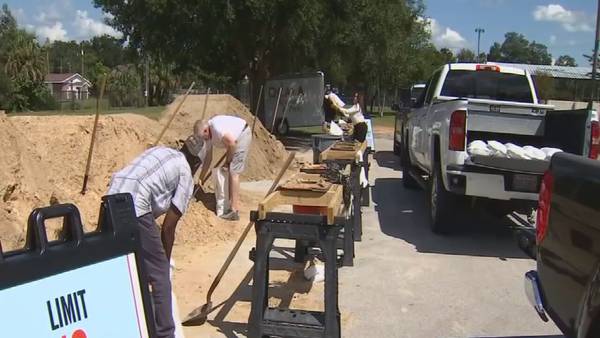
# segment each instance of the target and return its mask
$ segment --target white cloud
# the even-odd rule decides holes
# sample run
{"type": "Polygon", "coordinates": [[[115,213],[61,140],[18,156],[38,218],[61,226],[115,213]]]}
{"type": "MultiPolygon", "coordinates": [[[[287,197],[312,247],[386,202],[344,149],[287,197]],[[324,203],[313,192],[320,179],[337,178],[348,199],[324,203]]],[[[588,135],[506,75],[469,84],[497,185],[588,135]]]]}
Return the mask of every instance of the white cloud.
{"type": "Polygon", "coordinates": [[[556,43],[557,39],[556,35],[550,35],[549,40],[550,45],[552,45],[556,43]]]}
{"type": "Polygon", "coordinates": [[[436,47],[441,48],[447,48],[456,50],[467,46],[467,42],[465,38],[461,36],[461,34],[451,28],[440,25],[436,19],[431,18],[419,19],[426,22],[429,30],[431,34],[432,41],[436,47]]]}
{"type": "Polygon", "coordinates": [[[564,29],[570,32],[578,32],[580,31],[589,32],[593,31],[592,19],[582,12],[574,11],[569,10],[558,4],[550,4],[546,6],[537,6],[533,13],[533,17],[537,21],[559,22],[564,29]]]}
{"type": "Polygon", "coordinates": [[[67,33],[63,26],[61,22],[57,22],[51,26],[40,26],[35,29],[35,31],[40,41],[44,41],[47,39],[51,41],[55,41],[59,40],[62,41],[67,41],[67,33]]]}
{"type": "Polygon", "coordinates": [[[89,17],[87,11],[77,10],[75,20],[73,24],[75,29],[77,30],[77,35],[82,38],[89,38],[95,36],[105,35],[109,35],[115,37],[121,37],[122,33],[119,32],[113,28],[100,21],[95,20],[89,17]]]}

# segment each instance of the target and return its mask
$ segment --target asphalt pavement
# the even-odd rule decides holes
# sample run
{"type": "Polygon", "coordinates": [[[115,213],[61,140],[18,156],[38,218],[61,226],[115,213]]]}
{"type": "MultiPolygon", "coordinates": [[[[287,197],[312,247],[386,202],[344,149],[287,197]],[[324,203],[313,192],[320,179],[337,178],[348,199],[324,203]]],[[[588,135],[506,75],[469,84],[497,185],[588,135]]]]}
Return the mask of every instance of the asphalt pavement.
{"type": "Polygon", "coordinates": [[[523,274],[535,267],[535,262],[525,256],[517,246],[512,230],[504,221],[482,215],[474,215],[452,236],[436,236],[429,230],[427,214],[428,210],[425,193],[419,190],[408,190],[402,187],[402,174],[397,157],[392,154],[392,139],[378,138],[376,142],[377,151],[372,162],[370,177],[372,205],[363,209],[363,242],[357,243],[355,266],[342,268],[339,272],[339,284],[340,310],[345,318],[342,330],[342,337],[469,337],[514,337],[562,337],[553,323],[543,323],[529,304],[524,292],[523,274]]]}

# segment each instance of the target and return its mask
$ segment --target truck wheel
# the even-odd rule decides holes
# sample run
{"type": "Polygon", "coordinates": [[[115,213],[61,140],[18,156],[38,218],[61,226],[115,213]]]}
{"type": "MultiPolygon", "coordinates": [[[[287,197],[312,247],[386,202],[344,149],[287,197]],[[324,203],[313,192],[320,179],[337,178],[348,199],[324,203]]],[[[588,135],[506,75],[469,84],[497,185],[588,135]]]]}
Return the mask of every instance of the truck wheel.
{"type": "Polygon", "coordinates": [[[439,234],[447,234],[451,232],[451,228],[455,222],[455,213],[458,211],[454,209],[455,203],[453,194],[447,191],[444,186],[442,179],[440,164],[435,164],[435,168],[431,176],[429,186],[430,224],[432,232],[439,234]]]}
{"type": "Polygon", "coordinates": [[[276,133],[279,135],[287,135],[289,131],[289,124],[286,118],[283,120],[280,118],[276,120],[276,133]]]}
{"type": "Polygon", "coordinates": [[[409,173],[412,168],[408,151],[405,146],[400,153],[400,160],[403,171],[403,175],[402,182],[404,187],[410,189],[415,189],[419,187],[418,183],[415,180],[409,173]]]}

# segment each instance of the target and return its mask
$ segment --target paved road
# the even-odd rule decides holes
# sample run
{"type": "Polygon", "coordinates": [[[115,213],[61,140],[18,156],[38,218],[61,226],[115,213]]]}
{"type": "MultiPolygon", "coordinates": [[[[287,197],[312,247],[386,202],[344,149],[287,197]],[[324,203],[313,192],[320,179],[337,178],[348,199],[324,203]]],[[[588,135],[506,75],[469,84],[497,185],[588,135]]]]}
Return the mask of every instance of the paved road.
{"type": "MultiPolygon", "coordinates": [[[[364,227],[363,242],[357,243],[355,266],[342,268],[339,272],[339,295],[342,318],[342,338],[383,338],[391,337],[456,338],[493,337],[497,338],[560,337],[553,323],[542,323],[530,306],[524,294],[523,274],[534,267],[534,263],[519,250],[509,228],[489,218],[476,217],[458,233],[448,237],[435,236],[429,231],[425,192],[405,190],[402,185],[398,160],[391,152],[391,140],[378,138],[377,145],[379,151],[372,162],[371,181],[373,203],[363,211],[364,227]]],[[[227,300],[224,306],[211,315],[208,323],[202,326],[186,328],[186,337],[246,337],[246,324],[250,307],[251,263],[244,254],[240,254],[215,296],[215,300],[227,300]]],[[[269,289],[275,300],[280,300],[291,307],[316,310],[315,305],[322,307],[322,284],[312,285],[302,279],[302,266],[280,258],[277,263],[288,262],[280,270],[287,273],[269,289]],[[294,307],[296,301],[308,306],[294,307]]],[[[180,259],[182,270],[194,277],[189,283],[179,281],[176,285],[182,312],[186,313],[204,302],[203,289],[195,289],[196,294],[189,292],[198,285],[208,285],[210,276],[206,276],[206,271],[217,271],[222,261],[204,259],[201,252],[189,253],[194,259],[180,259]]],[[[197,248],[213,251],[213,257],[226,257],[233,243],[215,248],[197,248]]],[[[244,189],[266,190],[271,182],[259,182],[244,185],[244,189]]],[[[250,238],[240,250],[246,254],[255,243],[250,238]]],[[[284,246],[293,247],[292,243],[278,243],[284,246]]]]}
{"type": "Polygon", "coordinates": [[[448,237],[434,236],[428,229],[427,210],[424,192],[407,190],[402,187],[401,172],[397,158],[391,153],[392,141],[378,138],[377,149],[371,170],[372,206],[363,210],[364,228],[363,242],[357,245],[355,267],[340,269],[340,311],[348,315],[342,337],[561,337],[553,323],[542,323],[529,305],[523,290],[523,274],[534,267],[534,261],[527,259],[518,248],[511,232],[507,227],[485,217],[476,217],[458,233],[448,237]]]}

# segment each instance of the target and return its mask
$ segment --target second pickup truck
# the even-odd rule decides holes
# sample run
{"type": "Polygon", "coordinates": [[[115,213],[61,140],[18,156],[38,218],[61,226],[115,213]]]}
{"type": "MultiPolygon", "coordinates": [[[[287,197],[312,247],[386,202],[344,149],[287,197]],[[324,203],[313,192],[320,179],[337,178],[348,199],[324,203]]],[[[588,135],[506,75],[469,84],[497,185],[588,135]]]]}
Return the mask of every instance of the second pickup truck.
{"type": "Polygon", "coordinates": [[[531,211],[535,208],[542,177],[547,166],[532,166],[526,161],[505,158],[498,162],[484,163],[478,161],[467,152],[467,145],[476,140],[523,146],[559,148],[563,151],[596,159],[600,148],[600,129],[595,112],[587,110],[556,111],[552,106],[539,103],[534,84],[530,75],[524,70],[490,64],[448,64],[437,70],[428,81],[422,95],[411,107],[402,125],[400,149],[401,162],[404,169],[403,182],[406,187],[413,188],[420,185],[428,190],[432,231],[439,233],[451,232],[460,213],[457,209],[467,199],[479,198],[499,204],[492,209],[511,211],[531,211]]]}

